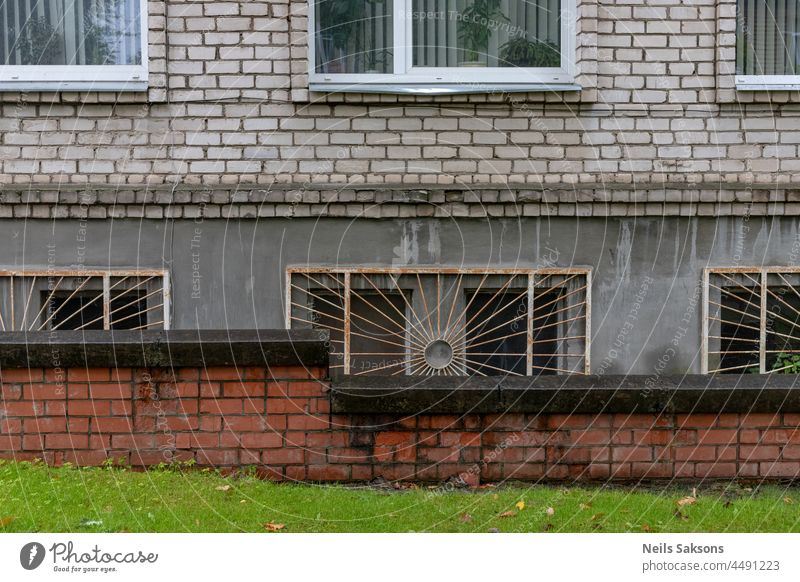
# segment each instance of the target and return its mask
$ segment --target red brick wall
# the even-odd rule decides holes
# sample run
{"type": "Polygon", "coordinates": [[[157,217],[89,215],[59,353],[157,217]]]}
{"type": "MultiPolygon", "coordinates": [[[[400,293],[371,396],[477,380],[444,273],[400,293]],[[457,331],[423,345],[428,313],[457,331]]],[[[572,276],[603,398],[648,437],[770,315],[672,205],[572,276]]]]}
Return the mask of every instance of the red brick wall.
{"type": "Polygon", "coordinates": [[[280,368],[186,368],[173,371],[136,369],[4,370],[0,387],[0,457],[22,459],[44,458],[50,464],[98,465],[111,456],[134,466],[193,459],[200,465],[223,467],[258,465],[270,478],[312,480],[367,480],[375,478],[441,481],[458,474],[470,483],[505,480],[707,477],[790,478],[800,474],[800,414],[648,415],[538,415],[530,414],[385,416],[381,415],[331,415],[323,368],[284,367],[280,368]]]}

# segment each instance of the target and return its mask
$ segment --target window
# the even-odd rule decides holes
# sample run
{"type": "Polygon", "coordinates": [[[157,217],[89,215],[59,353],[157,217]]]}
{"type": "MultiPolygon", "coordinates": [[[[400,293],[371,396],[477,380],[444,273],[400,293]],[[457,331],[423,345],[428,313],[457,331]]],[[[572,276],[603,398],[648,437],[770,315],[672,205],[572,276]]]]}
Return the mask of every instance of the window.
{"type": "Polygon", "coordinates": [[[1,0],[0,8],[0,89],[11,90],[143,90],[147,88],[147,0],[1,0]]]}
{"type": "Polygon", "coordinates": [[[164,271],[93,271],[87,270],[65,271],[51,269],[42,271],[0,271],[0,331],[84,330],[122,330],[169,329],[170,296],[168,274],[164,271]]]}
{"type": "Polygon", "coordinates": [[[772,0],[738,0],[737,11],[736,82],[738,89],[749,89],[787,88],[800,86],[800,44],[797,39],[800,32],[800,7],[796,1],[772,0]]]}
{"type": "Polygon", "coordinates": [[[328,329],[330,333],[331,369],[333,373],[358,375],[489,376],[503,375],[532,376],[551,374],[588,373],[589,301],[590,273],[587,269],[486,271],[466,269],[309,269],[289,269],[287,292],[287,319],[289,327],[328,329]]]}
{"type": "Polygon", "coordinates": [[[325,91],[374,91],[422,93],[489,92],[495,86],[502,86],[504,90],[577,89],[574,85],[574,0],[314,0],[310,15],[310,38],[311,89],[325,91]]]}
{"type": "Polygon", "coordinates": [[[800,272],[785,268],[747,269],[738,270],[711,270],[706,273],[707,302],[704,330],[705,372],[738,374],[747,373],[800,373],[800,272]]]}

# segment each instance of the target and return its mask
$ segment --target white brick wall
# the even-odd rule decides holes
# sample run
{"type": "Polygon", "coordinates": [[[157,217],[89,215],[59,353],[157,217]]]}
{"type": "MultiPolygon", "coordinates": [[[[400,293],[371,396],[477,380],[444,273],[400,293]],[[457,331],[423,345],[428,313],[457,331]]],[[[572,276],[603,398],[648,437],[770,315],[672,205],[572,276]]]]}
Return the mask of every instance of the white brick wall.
{"type": "Polygon", "coordinates": [[[146,94],[0,94],[0,187],[33,184],[107,185],[112,184],[185,184],[266,186],[278,183],[443,185],[462,184],[670,184],[723,183],[731,189],[773,182],[790,185],[800,181],[800,109],[793,93],[735,93],[732,75],[735,0],[582,0],[579,5],[577,60],[584,91],[578,94],[477,95],[430,98],[383,95],[324,95],[307,93],[306,2],[295,0],[150,0],[151,90],[146,94]]]}

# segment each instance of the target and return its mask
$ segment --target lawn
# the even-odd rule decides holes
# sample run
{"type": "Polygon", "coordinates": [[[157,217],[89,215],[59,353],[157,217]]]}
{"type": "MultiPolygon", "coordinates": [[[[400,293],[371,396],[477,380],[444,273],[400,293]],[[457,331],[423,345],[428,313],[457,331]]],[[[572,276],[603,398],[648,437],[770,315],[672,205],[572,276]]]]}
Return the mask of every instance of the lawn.
{"type": "Polygon", "coordinates": [[[356,486],[277,484],[258,479],[249,473],[227,478],[212,471],[192,469],[158,469],[140,472],[114,468],[51,468],[39,463],[0,462],[0,532],[413,532],[800,532],[800,489],[777,486],[745,487],[734,484],[698,484],[696,495],[688,485],[654,488],[582,486],[507,485],[469,490],[408,486],[398,490],[387,484],[356,486]]]}

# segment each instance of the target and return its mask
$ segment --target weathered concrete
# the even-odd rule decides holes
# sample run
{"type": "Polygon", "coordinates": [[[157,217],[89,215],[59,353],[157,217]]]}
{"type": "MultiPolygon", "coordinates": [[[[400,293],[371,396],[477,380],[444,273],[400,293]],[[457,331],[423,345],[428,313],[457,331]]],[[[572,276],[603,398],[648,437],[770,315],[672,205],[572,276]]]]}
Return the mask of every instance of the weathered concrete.
{"type": "Polygon", "coordinates": [[[700,371],[701,270],[706,266],[793,265],[800,256],[800,230],[797,217],[744,217],[736,218],[582,218],[349,220],[325,218],[323,222],[308,218],[247,220],[194,220],[34,221],[0,220],[0,264],[27,268],[57,266],[170,268],[173,285],[173,329],[272,329],[285,327],[285,268],[292,265],[449,266],[493,267],[532,266],[592,266],[592,371],[599,375],[624,374],[663,375],[700,371]]]}
{"type": "Polygon", "coordinates": [[[490,378],[416,377],[353,377],[332,380],[331,403],[333,412],[359,414],[449,414],[534,413],[543,415],[556,414],[626,414],[775,413],[800,411],[800,393],[796,376],[747,375],[743,376],[709,376],[703,375],[665,376],[654,380],[647,376],[586,376],[521,378],[517,377],[490,378]]]}
{"type": "Polygon", "coordinates": [[[328,364],[327,331],[312,330],[217,330],[127,331],[112,331],[0,332],[0,368],[82,368],[99,367],[118,368],[141,367],[198,367],[203,368],[215,366],[293,366],[298,365],[324,367],[328,364]]]}

